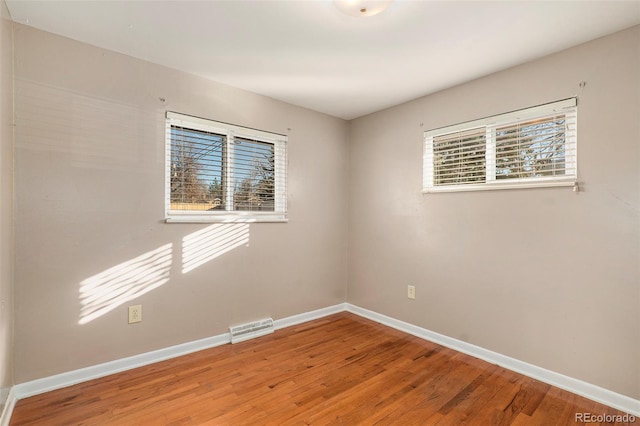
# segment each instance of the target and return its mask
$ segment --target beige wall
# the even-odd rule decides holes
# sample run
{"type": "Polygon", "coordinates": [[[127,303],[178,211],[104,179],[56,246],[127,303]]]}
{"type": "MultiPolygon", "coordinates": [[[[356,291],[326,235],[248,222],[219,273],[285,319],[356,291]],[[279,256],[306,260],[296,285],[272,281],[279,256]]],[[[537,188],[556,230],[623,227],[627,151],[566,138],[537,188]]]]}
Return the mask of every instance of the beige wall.
{"type": "Polygon", "coordinates": [[[640,26],[353,121],[350,140],[349,302],[506,355],[640,399],[640,67],[640,26]],[[584,191],[576,194],[569,189],[539,189],[421,195],[422,163],[422,131],[569,97],[578,95],[579,178],[584,191]],[[416,300],[407,300],[407,284],[416,285],[416,300]],[[578,85],[583,79],[587,84],[583,90],[578,85]]]}
{"type": "MultiPolygon", "coordinates": [[[[13,384],[12,375],[13,298],[12,290],[12,243],[13,187],[13,105],[12,58],[13,54],[12,39],[12,26],[5,2],[1,0],[0,5],[0,389],[5,389],[13,384]]],[[[3,402],[4,392],[0,392],[0,406],[3,402]]]]}
{"type": "Polygon", "coordinates": [[[16,171],[15,284],[16,299],[15,378],[18,383],[226,332],[228,326],[268,316],[276,319],[344,302],[346,297],[347,200],[346,195],[348,122],[16,24],[15,30],[16,78],[16,171]],[[209,227],[204,251],[220,243],[220,225],[164,224],[164,110],[168,110],[289,135],[289,222],[250,224],[249,241],[183,275],[181,267],[183,237],[209,227]],[[113,277],[119,275],[127,286],[133,283],[123,272],[127,267],[148,276],[150,271],[169,274],[169,279],[137,283],[146,288],[158,287],[83,325],[81,308],[91,306],[79,289],[90,278],[105,290],[121,292],[113,277]],[[127,305],[143,304],[143,323],[127,325],[127,305]],[[151,262],[142,255],[152,252],[160,256],[151,262]],[[112,277],[95,276],[111,269],[112,277]]]}

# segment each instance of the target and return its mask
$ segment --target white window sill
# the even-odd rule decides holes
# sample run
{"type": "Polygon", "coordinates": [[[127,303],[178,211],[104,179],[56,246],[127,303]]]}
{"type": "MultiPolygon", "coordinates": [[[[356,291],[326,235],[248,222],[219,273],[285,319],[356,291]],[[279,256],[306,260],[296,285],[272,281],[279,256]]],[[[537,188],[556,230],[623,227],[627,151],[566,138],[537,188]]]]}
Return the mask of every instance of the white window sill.
{"type": "Polygon", "coordinates": [[[515,182],[495,181],[491,183],[461,185],[439,186],[425,189],[421,192],[424,194],[431,193],[454,192],[480,191],[493,190],[521,189],[532,188],[565,187],[572,187],[576,186],[577,182],[574,177],[569,179],[542,180],[525,182],[526,181],[515,182]]]}
{"type": "Polygon", "coordinates": [[[269,214],[213,214],[207,215],[199,214],[195,215],[191,214],[171,214],[164,218],[165,223],[284,223],[288,222],[287,216],[283,214],[276,214],[273,213],[269,214]]]}

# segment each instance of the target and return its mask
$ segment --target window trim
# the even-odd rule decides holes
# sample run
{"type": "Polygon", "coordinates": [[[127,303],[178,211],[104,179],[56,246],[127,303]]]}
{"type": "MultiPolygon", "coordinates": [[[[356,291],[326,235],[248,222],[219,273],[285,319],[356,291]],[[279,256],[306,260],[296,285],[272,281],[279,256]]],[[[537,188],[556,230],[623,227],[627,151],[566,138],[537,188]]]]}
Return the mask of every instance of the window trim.
{"type": "Polygon", "coordinates": [[[530,188],[551,187],[574,187],[577,182],[577,98],[573,97],[559,101],[536,106],[444,127],[428,130],[423,133],[423,180],[422,193],[457,192],[530,188]],[[568,168],[569,174],[558,176],[512,179],[496,179],[496,145],[495,136],[496,128],[510,124],[538,118],[542,118],[563,112],[572,117],[572,122],[575,128],[568,132],[565,142],[566,151],[570,151],[573,157],[568,168]],[[477,129],[485,128],[486,136],[486,166],[486,182],[471,184],[433,185],[433,138],[440,135],[477,129]]]}
{"type": "MultiPolygon", "coordinates": [[[[226,223],[269,222],[288,222],[287,211],[287,145],[288,139],[285,135],[249,128],[168,111],[165,120],[165,223],[215,223],[222,222],[226,223]],[[179,126],[214,133],[225,136],[227,147],[230,151],[227,155],[228,160],[232,154],[234,137],[249,139],[274,144],[275,167],[274,188],[275,194],[274,211],[244,211],[240,210],[206,211],[199,212],[171,210],[171,126],[179,126]]],[[[225,190],[231,190],[229,185],[225,190]]]]}

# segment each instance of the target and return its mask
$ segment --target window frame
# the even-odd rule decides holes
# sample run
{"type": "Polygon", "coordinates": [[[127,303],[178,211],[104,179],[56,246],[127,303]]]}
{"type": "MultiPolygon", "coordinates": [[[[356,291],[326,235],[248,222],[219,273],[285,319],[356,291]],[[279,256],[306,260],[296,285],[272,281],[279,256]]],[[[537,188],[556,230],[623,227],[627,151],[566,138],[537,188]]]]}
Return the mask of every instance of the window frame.
{"type": "Polygon", "coordinates": [[[549,187],[574,187],[577,181],[577,98],[573,97],[559,101],[457,124],[425,131],[423,135],[423,193],[454,192],[549,187]],[[517,123],[524,123],[531,120],[549,118],[560,114],[565,114],[565,134],[564,147],[568,158],[564,175],[536,177],[496,179],[496,129],[517,123]],[[433,138],[453,133],[469,131],[483,128],[485,132],[485,181],[480,183],[438,185],[434,184],[434,165],[433,138]]]}
{"type": "Polygon", "coordinates": [[[165,121],[165,222],[169,223],[264,222],[287,222],[287,146],[288,138],[284,135],[230,124],[193,116],[167,111],[165,121]],[[171,170],[172,126],[177,126],[198,131],[211,132],[225,137],[223,154],[226,165],[222,173],[226,174],[224,179],[225,185],[223,189],[227,197],[224,210],[211,211],[179,210],[171,210],[171,170]],[[256,211],[234,210],[233,193],[233,167],[228,166],[233,163],[234,141],[235,137],[273,145],[274,155],[274,211],[256,211]]]}

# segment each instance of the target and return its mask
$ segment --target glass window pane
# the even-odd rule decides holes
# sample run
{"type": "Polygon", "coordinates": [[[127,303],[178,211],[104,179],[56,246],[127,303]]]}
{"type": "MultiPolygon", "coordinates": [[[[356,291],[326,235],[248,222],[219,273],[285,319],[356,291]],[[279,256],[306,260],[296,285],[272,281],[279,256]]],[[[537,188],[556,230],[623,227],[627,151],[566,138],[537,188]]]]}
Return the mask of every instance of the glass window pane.
{"type": "Polygon", "coordinates": [[[433,147],[434,185],[451,185],[481,183],[486,182],[486,137],[484,128],[437,136],[433,137],[433,147]]]}
{"type": "Polygon", "coordinates": [[[233,166],[234,210],[243,211],[275,211],[275,154],[274,145],[270,143],[240,138],[234,138],[233,166]]]}
{"type": "Polygon", "coordinates": [[[565,115],[560,115],[501,127],[496,129],[496,179],[533,178],[549,176],[561,176],[566,174],[565,147],[565,115]]]}
{"type": "Polygon", "coordinates": [[[225,136],[213,133],[171,125],[170,201],[170,210],[187,211],[225,210],[225,179],[224,175],[225,163],[225,136]]]}

